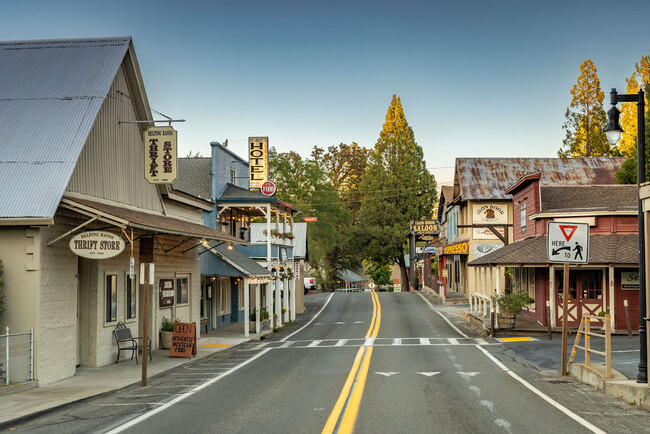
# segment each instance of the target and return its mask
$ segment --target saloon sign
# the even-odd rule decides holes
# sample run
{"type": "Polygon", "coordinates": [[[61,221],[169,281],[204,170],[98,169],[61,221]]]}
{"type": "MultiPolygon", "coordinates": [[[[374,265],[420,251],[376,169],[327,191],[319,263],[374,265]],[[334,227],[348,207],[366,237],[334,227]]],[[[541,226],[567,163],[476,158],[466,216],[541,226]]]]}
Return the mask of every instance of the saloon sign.
{"type": "Polygon", "coordinates": [[[170,184],[177,178],[177,132],[170,126],[149,127],[144,133],[145,151],[144,169],[145,173],[145,178],[149,183],[156,184],[170,184]]]}
{"type": "Polygon", "coordinates": [[[416,220],[411,223],[411,230],[414,234],[419,235],[434,235],[439,233],[439,225],[437,220],[433,219],[425,219],[423,220],[416,220]]]}
{"type": "Polygon", "coordinates": [[[108,232],[100,231],[89,231],[73,236],[68,245],[74,254],[85,258],[94,259],[107,259],[118,255],[125,249],[125,243],[123,239],[117,235],[108,232]]]}
{"type": "Polygon", "coordinates": [[[249,189],[261,189],[263,185],[268,179],[268,137],[249,137],[248,141],[249,145],[249,189]]]}

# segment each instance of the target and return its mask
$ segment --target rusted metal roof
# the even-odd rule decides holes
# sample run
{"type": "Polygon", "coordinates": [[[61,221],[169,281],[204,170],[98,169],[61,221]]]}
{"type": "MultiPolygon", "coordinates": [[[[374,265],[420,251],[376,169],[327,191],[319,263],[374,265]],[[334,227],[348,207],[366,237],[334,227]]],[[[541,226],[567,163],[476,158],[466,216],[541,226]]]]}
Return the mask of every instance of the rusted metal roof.
{"type": "Polygon", "coordinates": [[[460,195],[463,200],[506,200],[512,197],[504,192],[525,175],[537,172],[542,174],[540,185],[594,185],[615,184],[615,174],[621,167],[625,159],[619,158],[600,157],[598,158],[457,158],[455,166],[454,197],[460,195]]]}
{"type": "Polygon", "coordinates": [[[0,143],[0,185],[7,187],[0,197],[0,218],[16,218],[53,217],[99,110],[130,45],[131,37],[98,39],[50,40],[0,42],[0,143]]]}

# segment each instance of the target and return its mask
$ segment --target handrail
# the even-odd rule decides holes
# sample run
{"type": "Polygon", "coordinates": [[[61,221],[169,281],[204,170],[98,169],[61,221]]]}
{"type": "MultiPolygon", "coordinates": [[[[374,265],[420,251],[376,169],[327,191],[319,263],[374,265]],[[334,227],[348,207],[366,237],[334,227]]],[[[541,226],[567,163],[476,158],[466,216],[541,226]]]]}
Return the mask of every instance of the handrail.
{"type": "Polygon", "coordinates": [[[585,366],[591,366],[591,353],[597,354],[605,357],[606,375],[606,379],[610,379],[612,377],[611,366],[611,324],[610,315],[608,314],[604,317],[595,316],[584,314],[583,315],[570,356],[569,363],[573,363],[576,353],[576,349],[580,349],[585,351],[585,366]],[[593,337],[605,338],[605,350],[604,352],[591,349],[591,345],[590,338],[593,337]],[[605,327],[605,335],[602,334],[591,332],[590,323],[592,319],[600,321],[604,321],[605,327]],[[579,345],[581,337],[584,333],[585,337],[585,343],[583,347],[579,345]]]}

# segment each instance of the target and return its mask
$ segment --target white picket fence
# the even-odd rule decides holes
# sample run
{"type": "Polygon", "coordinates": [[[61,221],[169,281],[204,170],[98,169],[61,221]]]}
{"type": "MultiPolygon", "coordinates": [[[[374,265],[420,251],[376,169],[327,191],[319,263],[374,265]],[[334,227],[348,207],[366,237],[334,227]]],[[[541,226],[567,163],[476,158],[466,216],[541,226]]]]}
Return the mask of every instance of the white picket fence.
{"type": "Polygon", "coordinates": [[[6,334],[0,336],[0,386],[24,382],[33,380],[34,368],[34,360],[33,329],[25,333],[19,333],[9,334],[9,327],[6,327],[6,334]]]}

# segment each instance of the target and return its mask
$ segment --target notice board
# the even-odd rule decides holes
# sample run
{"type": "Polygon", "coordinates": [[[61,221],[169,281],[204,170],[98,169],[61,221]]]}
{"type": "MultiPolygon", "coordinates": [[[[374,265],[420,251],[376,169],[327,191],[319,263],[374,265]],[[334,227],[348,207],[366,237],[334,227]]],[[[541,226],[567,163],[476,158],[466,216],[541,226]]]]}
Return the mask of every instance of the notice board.
{"type": "Polygon", "coordinates": [[[170,357],[185,357],[189,358],[197,355],[196,323],[187,323],[175,322],[174,325],[172,340],[170,350],[170,357]]]}

